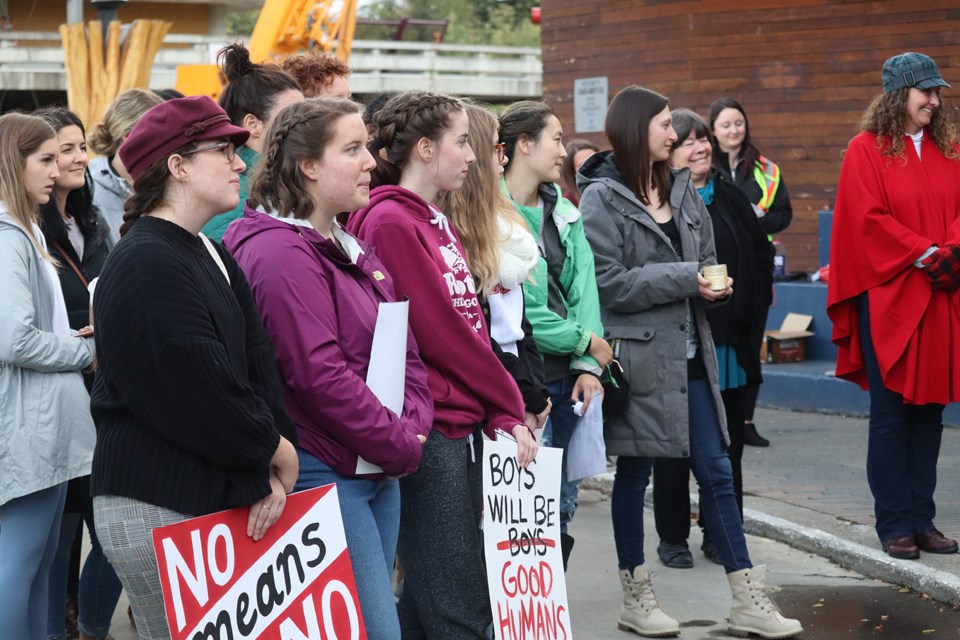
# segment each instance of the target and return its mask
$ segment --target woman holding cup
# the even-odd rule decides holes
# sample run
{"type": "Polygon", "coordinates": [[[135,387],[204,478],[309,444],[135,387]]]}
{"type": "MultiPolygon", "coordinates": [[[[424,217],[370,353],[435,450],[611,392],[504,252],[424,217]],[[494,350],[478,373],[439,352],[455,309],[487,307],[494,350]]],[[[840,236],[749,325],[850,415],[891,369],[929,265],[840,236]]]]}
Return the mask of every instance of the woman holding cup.
{"type": "Polygon", "coordinates": [[[623,600],[619,628],[654,637],[679,635],[679,624],[665,613],[657,601],[644,560],[643,501],[655,457],[688,458],[702,494],[701,508],[708,527],[714,532],[718,554],[726,570],[733,598],[728,630],[736,635],[755,634],[765,638],[788,638],[803,631],[799,621],[785,618],[765,592],[766,568],[751,565],[734,495],[731,465],[725,450],[727,436],[721,402],[717,358],[706,310],[731,296],[733,280],[728,278],[724,290],[714,290],[699,270],[716,262],[713,224],[686,168],[671,174],[668,160],[677,138],[666,98],[653,91],[633,85],[619,92],[607,111],[605,130],[614,150],[593,155],[580,169],[581,206],[588,237],[595,254],[597,281],[606,337],[613,340],[629,387],[629,402],[624,416],[610,418],[605,426],[607,452],[618,456],[611,506],[623,600]]]}
{"type": "MultiPolygon", "coordinates": [[[[763,329],[764,309],[770,305],[772,277],[772,257],[771,246],[746,196],[727,178],[711,166],[712,157],[711,132],[706,122],[697,114],[687,109],[676,109],[671,113],[677,140],[671,145],[670,164],[674,170],[689,169],[692,182],[705,204],[713,226],[718,265],[705,265],[703,273],[711,283],[711,288],[723,288],[728,274],[738,283],[727,304],[708,307],[707,316],[716,349],[719,371],[719,384],[730,441],[728,452],[731,461],[736,498],[742,521],[743,492],[741,467],[744,439],[743,427],[748,388],[762,382],[760,365],[751,340],[752,332],[763,329]]],[[[654,464],[654,510],[660,542],[658,553],[665,566],[680,568],[692,566],[692,557],[686,543],[690,528],[689,465],[688,460],[662,458],[654,464]]],[[[712,537],[705,528],[702,549],[709,559],[719,563],[712,537]]],[[[702,517],[699,525],[706,526],[702,517]]]]}

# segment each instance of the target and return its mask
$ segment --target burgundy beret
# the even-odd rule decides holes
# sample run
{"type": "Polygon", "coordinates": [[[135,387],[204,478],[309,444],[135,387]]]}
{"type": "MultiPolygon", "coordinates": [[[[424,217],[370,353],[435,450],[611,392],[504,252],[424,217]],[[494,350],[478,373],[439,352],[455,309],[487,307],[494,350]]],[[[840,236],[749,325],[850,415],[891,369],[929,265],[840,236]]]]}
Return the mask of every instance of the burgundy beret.
{"type": "Polygon", "coordinates": [[[118,152],[124,166],[134,180],[147,168],[157,160],[192,142],[223,138],[227,138],[238,147],[243,145],[250,135],[248,130],[232,124],[224,110],[208,96],[192,96],[167,101],[153,107],[144,114],[128,135],[118,152]]]}

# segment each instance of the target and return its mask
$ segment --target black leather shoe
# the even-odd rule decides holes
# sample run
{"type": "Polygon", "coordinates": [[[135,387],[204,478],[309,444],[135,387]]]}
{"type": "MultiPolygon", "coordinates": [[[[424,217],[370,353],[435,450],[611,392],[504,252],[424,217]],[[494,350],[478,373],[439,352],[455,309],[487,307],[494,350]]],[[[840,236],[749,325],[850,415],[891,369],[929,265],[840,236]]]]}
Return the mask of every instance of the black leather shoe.
{"type": "Polygon", "coordinates": [[[952,554],[958,552],[958,544],[956,540],[946,538],[938,529],[931,529],[930,531],[914,534],[914,540],[919,549],[925,552],[937,554],[952,554]]]}
{"type": "Polygon", "coordinates": [[[567,572],[568,562],[575,541],[573,537],[565,533],[561,533],[561,549],[564,572],[567,572]]]}
{"type": "Polygon", "coordinates": [[[902,535],[890,539],[882,543],[883,550],[891,557],[899,559],[916,559],[920,556],[918,547],[914,540],[914,536],[908,535],[902,535]]]}
{"type": "Polygon", "coordinates": [[[706,558],[718,565],[722,565],[722,561],[720,560],[714,543],[710,537],[705,532],[704,539],[701,546],[701,550],[706,558]]]}
{"type": "Polygon", "coordinates": [[[770,447],[770,441],[759,434],[754,423],[744,423],[743,438],[745,445],[759,447],[770,447]]]}
{"type": "Polygon", "coordinates": [[[657,550],[659,558],[664,565],[670,568],[693,568],[693,559],[687,543],[672,544],[661,542],[658,546],[657,550]]]}

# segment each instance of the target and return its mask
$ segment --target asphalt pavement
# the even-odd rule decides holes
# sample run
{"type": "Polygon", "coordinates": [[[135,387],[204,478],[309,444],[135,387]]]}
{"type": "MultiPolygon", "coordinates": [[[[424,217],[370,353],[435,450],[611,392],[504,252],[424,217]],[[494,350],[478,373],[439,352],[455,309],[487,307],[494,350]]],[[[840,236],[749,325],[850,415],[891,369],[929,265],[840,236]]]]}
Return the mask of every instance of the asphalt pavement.
{"type": "MultiPolygon", "coordinates": [[[[752,561],[769,566],[768,582],[785,614],[803,621],[806,640],[836,640],[868,638],[935,640],[960,637],[960,555],[923,555],[916,561],[891,559],[881,551],[873,526],[872,502],[864,470],[867,436],[865,419],[758,408],[756,419],[760,433],[772,441],[770,448],[747,447],[744,456],[745,524],[752,561]]],[[[621,596],[610,522],[608,493],[612,474],[591,479],[582,493],[581,506],[570,528],[576,541],[567,578],[574,638],[595,640],[626,639],[637,636],[617,630],[616,623],[621,596]]],[[[664,568],[656,558],[656,535],[648,508],[646,520],[648,565],[655,573],[654,586],[666,611],[681,622],[683,639],[696,640],[724,637],[731,599],[722,568],[706,560],[699,552],[699,534],[694,526],[690,543],[695,555],[695,568],[682,570],[664,568]]],[[[939,467],[937,526],[948,536],[960,538],[960,429],[948,428],[944,434],[939,467]]],[[[136,640],[136,635],[126,618],[126,600],[118,607],[111,633],[116,640],[136,640]]]]}

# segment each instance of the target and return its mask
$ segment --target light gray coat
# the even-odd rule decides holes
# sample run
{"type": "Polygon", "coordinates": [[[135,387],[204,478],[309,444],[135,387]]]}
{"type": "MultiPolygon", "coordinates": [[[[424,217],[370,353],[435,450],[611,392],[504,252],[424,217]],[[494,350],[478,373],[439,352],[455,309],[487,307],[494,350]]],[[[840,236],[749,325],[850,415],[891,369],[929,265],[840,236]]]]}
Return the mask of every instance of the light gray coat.
{"type": "Polygon", "coordinates": [[[93,203],[107,222],[110,228],[110,234],[113,245],[120,240],[119,231],[123,221],[123,208],[125,200],[132,192],[130,185],[121,177],[117,175],[111,170],[108,158],[100,156],[91,160],[88,169],[89,176],[93,183],[92,188],[93,203]]]}
{"type": "Polygon", "coordinates": [[[714,404],[724,441],[729,443],[719,386],[716,353],[705,311],[706,303],[699,295],[697,272],[704,264],[716,264],[712,224],[704,203],[691,183],[689,169],[676,172],[669,202],[678,227],[684,256],[697,256],[696,261],[683,261],[643,204],[622,181],[608,152],[593,155],[581,168],[577,183],[583,193],[580,204],[588,239],[595,254],[596,275],[606,339],[621,338],[619,359],[630,386],[630,399],[625,416],[608,419],[604,427],[607,453],[617,455],[678,458],[690,456],[686,345],[687,300],[691,305],[699,337],[700,349],[712,391],[714,404]]]}
{"type": "Polygon", "coordinates": [[[54,299],[43,261],[25,231],[15,224],[0,204],[0,291],[4,303],[0,316],[0,504],[90,473],[95,434],[88,396],[80,370],[92,364],[94,356],[94,340],[53,334],[52,315],[54,299]]]}

